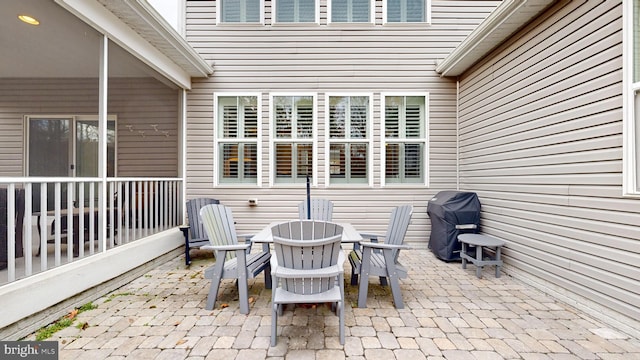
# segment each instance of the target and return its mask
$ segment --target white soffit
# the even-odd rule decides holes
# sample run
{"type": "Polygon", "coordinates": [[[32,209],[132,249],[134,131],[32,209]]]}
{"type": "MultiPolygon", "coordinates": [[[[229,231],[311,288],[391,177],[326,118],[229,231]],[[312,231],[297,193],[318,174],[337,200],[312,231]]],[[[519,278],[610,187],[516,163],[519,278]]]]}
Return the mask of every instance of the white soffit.
{"type": "Polygon", "coordinates": [[[157,12],[146,0],[55,0],[62,6],[76,15],[147,64],[183,88],[190,89],[190,77],[206,77],[213,73],[213,69],[157,12]]]}
{"type": "Polygon", "coordinates": [[[470,34],[445,58],[437,63],[436,71],[444,76],[459,76],[523,26],[533,19],[551,4],[555,2],[554,0],[505,0],[470,34]]]}

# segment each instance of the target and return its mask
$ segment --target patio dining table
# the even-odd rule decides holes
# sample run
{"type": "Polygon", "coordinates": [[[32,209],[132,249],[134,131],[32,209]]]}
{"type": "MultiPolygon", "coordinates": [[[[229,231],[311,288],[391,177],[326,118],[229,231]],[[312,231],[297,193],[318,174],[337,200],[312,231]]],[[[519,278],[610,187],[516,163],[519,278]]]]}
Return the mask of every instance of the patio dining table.
{"type": "MultiPolygon", "coordinates": [[[[351,244],[360,242],[363,239],[359,232],[355,229],[353,225],[349,223],[339,222],[333,222],[343,227],[343,230],[341,242],[344,244],[351,244]]],[[[273,239],[271,229],[272,227],[286,221],[274,221],[266,226],[252,237],[251,241],[255,243],[272,243],[273,239]]]]}

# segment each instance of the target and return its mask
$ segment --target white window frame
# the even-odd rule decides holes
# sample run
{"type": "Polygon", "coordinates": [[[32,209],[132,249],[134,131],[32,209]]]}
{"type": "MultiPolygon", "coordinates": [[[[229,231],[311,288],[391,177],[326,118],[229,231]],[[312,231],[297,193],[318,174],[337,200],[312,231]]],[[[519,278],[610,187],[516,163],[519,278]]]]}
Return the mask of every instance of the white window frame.
{"type": "Polygon", "coordinates": [[[291,92],[277,92],[269,94],[269,154],[269,187],[280,186],[305,186],[307,183],[285,182],[276,182],[276,163],[275,144],[279,142],[290,143],[311,143],[313,151],[312,165],[312,173],[310,181],[312,186],[317,186],[317,168],[318,151],[317,147],[318,139],[317,118],[318,106],[317,102],[318,98],[317,93],[291,92]],[[276,124],[274,120],[275,104],[274,97],[301,97],[303,96],[312,97],[313,104],[312,127],[313,134],[311,139],[303,138],[304,139],[292,138],[276,138],[276,124]]]}
{"type": "Polygon", "coordinates": [[[432,10],[431,11],[432,5],[432,0],[423,0],[425,3],[425,22],[389,22],[387,16],[388,4],[388,0],[383,0],[382,2],[383,20],[383,24],[388,25],[396,25],[419,24],[431,24],[432,10]]]}
{"type": "MultiPolygon", "coordinates": [[[[636,97],[639,97],[638,102],[640,104],[640,82],[634,83],[634,35],[634,8],[633,4],[635,0],[624,0],[623,5],[623,98],[623,196],[640,197],[640,157],[638,154],[640,150],[640,109],[636,109],[636,97]]],[[[640,58],[636,60],[640,62],[640,58]]]]}
{"type": "Polygon", "coordinates": [[[262,181],[262,95],[261,93],[251,92],[222,92],[218,93],[214,93],[213,114],[213,140],[213,180],[214,186],[233,187],[261,187],[262,181]],[[245,183],[221,182],[219,145],[224,139],[219,137],[218,132],[218,127],[220,123],[218,117],[219,97],[257,97],[257,135],[256,139],[237,141],[244,143],[255,143],[257,147],[257,165],[256,183],[245,183]]]}
{"type": "Polygon", "coordinates": [[[374,122],[373,94],[364,92],[337,92],[333,93],[326,93],[324,98],[325,106],[325,147],[324,151],[325,163],[325,184],[334,187],[362,187],[364,186],[373,187],[374,174],[373,169],[374,147],[374,136],[373,132],[374,128],[373,124],[374,122]],[[330,120],[330,97],[355,97],[357,96],[369,98],[369,106],[368,110],[370,116],[367,128],[368,135],[368,139],[362,140],[353,139],[339,140],[332,140],[330,136],[331,127],[330,120]],[[353,143],[364,143],[368,145],[367,174],[367,184],[351,183],[332,183],[330,173],[330,145],[335,142],[346,142],[353,143]]]}
{"type": "Polygon", "coordinates": [[[428,92],[414,92],[408,91],[406,92],[388,92],[380,94],[380,142],[381,146],[380,153],[380,181],[381,187],[389,186],[400,187],[413,187],[421,185],[429,187],[430,172],[429,163],[430,156],[429,129],[429,114],[430,108],[428,92]],[[420,142],[424,143],[424,152],[423,165],[424,173],[423,175],[424,179],[423,183],[386,183],[386,149],[387,141],[385,135],[385,123],[386,119],[385,112],[387,96],[420,97],[424,97],[425,101],[425,114],[424,125],[425,137],[421,139],[412,139],[403,143],[413,143],[420,142]]]}
{"type": "Polygon", "coordinates": [[[333,21],[332,16],[332,6],[333,0],[327,0],[327,19],[328,23],[339,24],[373,24],[375,20],[375,10],[376,12],[375,4],[375,0],[369,0],[369,21],[365,22],[357,22],[351,21],[343,22],[333,21]]]}
{"type": "Polygon", "coordinates": [[[231,22],[223,21],[222,16],[223,16],[222,11],[223,6],[220,6],[224,0],[218,0],[216,8],[216,24],[218,25],[231,24],[236,25],[240,24],[255,25],[261,25],[265,23],[265,17],[264,15],[265,11],[264,0],[259,0],[259,22],[246,22],[242,21],[238,22],[231,22]]]}
{"type": "Polygon", "coordinates": [[[312,22],[295,22],[297,21],[290,22],[282,21],[278,21],[277,16],[277,14],[278,0],[274,0],[276,1],[272,1],[273,10],[272,11],[272,20],[273,24],[319,24],[320,22],[320,6],[319,4],[320,0],[314,0],[314,8],[315,14],[314,19],[316,19],[312,22]]]}

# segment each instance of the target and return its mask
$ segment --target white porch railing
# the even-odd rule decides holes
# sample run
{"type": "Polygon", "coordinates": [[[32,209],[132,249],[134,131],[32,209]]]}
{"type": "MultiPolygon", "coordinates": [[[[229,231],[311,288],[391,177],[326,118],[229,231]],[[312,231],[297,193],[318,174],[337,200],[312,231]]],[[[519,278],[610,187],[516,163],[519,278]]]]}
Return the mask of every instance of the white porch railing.
{"type": "Polygon", "coordinates": [[[181,224],[183,216],[182,179],[152,178],[113,178],[104,182],[97,178],[33,178],[0,178],[0,286],[17,280],[115,248],[181,224]],[[102,187],[106,186],[106,198],[102,196],[102,187]]]}

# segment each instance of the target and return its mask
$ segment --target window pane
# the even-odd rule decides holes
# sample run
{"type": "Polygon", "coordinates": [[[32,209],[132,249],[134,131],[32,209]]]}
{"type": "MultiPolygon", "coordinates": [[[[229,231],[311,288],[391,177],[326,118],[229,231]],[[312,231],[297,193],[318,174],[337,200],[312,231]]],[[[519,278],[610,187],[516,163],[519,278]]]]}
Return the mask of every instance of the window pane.
{"type": "Polygon", "coordinates": [[[387,22],[425,22],[425,0],[387,0],[387,22]]]}
{"type": "Polygon", "coordinates": [[[256,144],[233,144],[226,143],[220,144],[221,164],[221,182],[228,183],[241,182],[254,183],[257,177],[257,148],[256,144]]]}
{"type": "Polygon", "coordinates": [[[361,139],[368,138],[368,120],[369,116],[368,112],[369,108],[369,97],[351,97],[350,116],[350,130],[351,138],[357,138],[361,139]]]}
{"type": "Polygon", "coordinates": [[[425,98],[421,96],[417,97],[406,97],[406,123],[405,136],[408,138],[420,138],[424,137],[423,126],[422,127],[424,116],[424,104],[425,98]]]}
{"type": "Polygon", "coordinates": [[[332,0],[331,6],[331,22],[370,22],[370,0],[332,0]]]}
{"type": "Polygon", "coordinates": [[[348,97],[343,97],[331,96],[329,99],[329,111],[330,133],[330,138],[345,138],[346,116],[348,104],[348,97]]]}
{"type": "Polygon", "coordinates": [[[423,171],[422,170],[422,161],[423,156],[422,152],[423,148],[422,144],[405,144],[405,157],[404,155],[405,162],[404,166],[405,174],[405,180],[411,181],[411,179],[416,180],[421,180],[423,171]]]}
{"type": "Polygon", "coordinates": [[[400,133],[400,113],[401,109],[404,105],[404,99],[401,97],[386,97],[385,102],[385,137],[390,138],[398,138],[400,133]]]}
{"type": "Polygon", "coordinates": [[[275,148],[276,166],[276,178],[291,178],[293,172],[292,170],[293,166],[292,157],[292,144],[276,144],[275,148]]]}
{"type": "Polygon", "coordinates": [[[260,22],[260,15],[261,9],[259,0],[221,0],[222,18],[222,22],[260,22]]]}
{"type": "Polygon", "coordinates": [[[332,179],[345,178],[346,176],[345,153],[345,144],[331,144],[330,147],[330,176],[332,179]]]}
{"type": "Polygon", "coordinates": [[[299,179],[306,179],[306,175],[312,175],[312,168],[313,148],[311,144],[297,144],[297,174],[299,179]]]}
{"type": "Polygon", "coordinates": [[[296,112],[297,138],[312,138],[313,134],[313,97],[296,97],[296,112]]]}
{"type": "MultiPolygon", "coordinates": [[[[281,104],[277,103],[274,105],[275,109],[274,117],[275,116],[274,122],[275,126],[275,136],[279,138],[291,138],[292,136],[291,130],[292,120],[292,107],[288,104],[281,104]]],[[[274,98],[274,102],[277,100],[274,98]]]]}
{"type": "Polygon", "coordinates": [[[276,22],[315,22],[315,0],[277,0],[276,7],[276,22]]]}
{"type": "Polygon", "coordinates": [[[350,175],[350,179],[367,179],[367,161],[368,155],[367,151],[368,147],[366,144],[351,144],[350,148],[351,148],[350,175]]]}
{"type": "Polygon", "coordinates": [[[387,181],[400,179],[400,144],[387,144],[385,148],[386,157],[385,158],[386,165],[385,172],[385,176],[387,181]]]}

